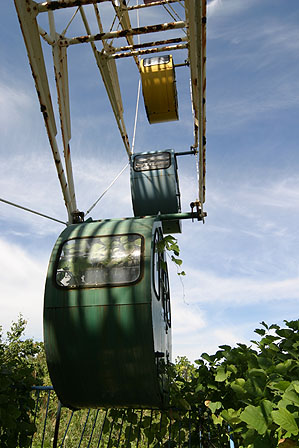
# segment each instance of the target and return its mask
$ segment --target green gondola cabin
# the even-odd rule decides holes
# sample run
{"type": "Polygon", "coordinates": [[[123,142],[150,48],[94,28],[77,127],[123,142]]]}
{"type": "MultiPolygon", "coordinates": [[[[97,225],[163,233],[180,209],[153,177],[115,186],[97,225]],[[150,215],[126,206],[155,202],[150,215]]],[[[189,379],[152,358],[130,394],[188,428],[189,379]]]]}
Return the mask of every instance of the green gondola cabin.
{"type": "MultiPolygon", "coordinates": [[[[131,193],[134,216],[142,216],[162,214],[176,214],[181,212],[181,207],[176,154],[173,149],[162,151],[154,151],[134,154],[131,158],[131,193]]],[[[172,220],[163,220],[163,233],[181,233],[181,222],[177,219],[172,220]]]]}
{"type": "Polygon", "coordinates": [[[49,265],[45,291],[44,314],[44,339],[49,372],[55,390],[62,404],[73,409],[85,408],[114,407],[163,408],[167,403],[168,394],[166,377],[163,367],[171,358],[171,323],[168,275],[164,265],[165,258],[156,245],[162,238],[162,224],[158,218],[149,217],[87,222],[68,226],[59,237],[53,250],[49,265]]]}

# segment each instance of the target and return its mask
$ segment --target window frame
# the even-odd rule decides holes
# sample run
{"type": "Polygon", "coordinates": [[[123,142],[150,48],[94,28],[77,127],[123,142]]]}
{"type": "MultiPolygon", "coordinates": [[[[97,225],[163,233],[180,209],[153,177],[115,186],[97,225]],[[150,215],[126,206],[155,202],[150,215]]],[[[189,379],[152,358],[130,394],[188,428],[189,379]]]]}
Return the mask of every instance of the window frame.
{"type": "Polygon", "coordinates": [[[148,171],[153,171],[164,170],[169,169],[172,164],[171,155],[172,154],[168,151],[160,151],[162,152],[151,153],[141,154],[137,154],[134,156],[133,163],[133,170],[138,173],[142,173],[148,171]],[[168,162],[167,166],[160,168],[154,168],[140,169],[136,169],[136,164],[135,162],[138,157],[152,157],[160,154],[167,154],[168,156],[168,162]]]}
{"type": "Polygon", "coordinates": [[[133,286],[140,282],[144,275],[144,259],[145,243],[145,239],[143,235],[137,232],[133,232],[131,233],[100,235],[81,236],[69,238],[65,239],[60,245],[57,251],[54,265],[52,275],[53,282],[55,286],[59,289],[73,291],[71,290],[92,289],[115,288],[120,287],[128,287],[133,286]],[[66,286],[59,284],[56,277],[59,264],[59,262],[64,245],[69,241],[76,240],[91,239],[107,237],[108,238],[117,237],[127,236],[131,235],[135,235],[141,238],[140,259],[140,266],[138,278],[131,282],[124,282],[115,284],[111,282],[104,283],[100,285],[93,284],[89,285],[66,286]]]}

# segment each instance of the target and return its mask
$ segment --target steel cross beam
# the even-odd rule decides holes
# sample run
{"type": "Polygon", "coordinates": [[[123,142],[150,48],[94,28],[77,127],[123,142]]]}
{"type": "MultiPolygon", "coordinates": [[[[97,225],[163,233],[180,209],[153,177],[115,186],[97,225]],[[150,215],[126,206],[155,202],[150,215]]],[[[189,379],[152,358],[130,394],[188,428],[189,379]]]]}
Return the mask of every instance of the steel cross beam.
{"type": "Polygon", "coordinates": [[[187,30],[189,42],[189,55],[191,78],[192,102],[194,117],[194,143],[193,147],[198,150],[198,161],[199,189],[198,193],[201,210],[203,210],[203,204],[205,201],[205,174],[206,130],[206,0],[185,0],[185,4],[187,24],[187,30]]]}
{"type": "Polygon", "coordinates": [[[163,0],[136,4],[128,6],[126,0],[56,0],[39,3],[33,0],[14,0],[19,19],[44,120],[70,222],[78,212],[77,208],[70,153],[71,126],[68,84],[67,50],[69,46],[89,42],[104,83],[127,154],[132,154],[124,119],[124,112],[116,63],[116,59],[133,57],[139,70],[138,55],[187,49],[190,70],[192,102],[194,117],[194,138],[193,147],[198,156],[198,201],[202,214],[205,197],[205,177],[206,113],[205,109],[206,89],[206,0],[163,0]],[[64,170],[56,139],[57,131],[41,42],[41,38],[51,45],[55,74],[65,166],[64,170]],[[86,35],[67,38],[66,33],[73,17],[61,34],[55,30],[54,11],[74,7],[80,12],[86,35]],[[149,24],[132,29],[129,12],[162,5],[171,16],[175,21],[155,25],[149,24]],[[110,2],[121,29],[105,31],[102,23],[98,5],[110,2]],[[133,40],[134,36],[170,31],[182,29],[187,36],[175,35],[168,39],[161,39],[135,44],[133,40]],[[99,30],[99,34],[92,34],[85,10],[86,5],[92,5],[99,30]],[[166,6],[179,2],[185,10],[185,18],[178,21],[166,6]],[[37,22],[38,13],[48,12],[49,20],[49,31],[44,30],[37,22]],[[128,45],[115,47],[107,40],[125,38],[128,45]],[[95,43],[100,41],[103,47],[100,52],[95,43]]]}

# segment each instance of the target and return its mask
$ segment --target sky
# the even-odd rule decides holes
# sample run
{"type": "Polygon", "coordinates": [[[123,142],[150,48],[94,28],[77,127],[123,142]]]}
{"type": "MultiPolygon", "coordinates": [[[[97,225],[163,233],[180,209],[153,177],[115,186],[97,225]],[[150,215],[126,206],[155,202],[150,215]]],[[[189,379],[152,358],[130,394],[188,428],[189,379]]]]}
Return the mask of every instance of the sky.
{"type": "MultiPolygon", "coordinates": [[[[254,330],[263,321],[282,325],[284,320],[298,319],[299,306],[299,75],[299,9],[297,0],[210,0],[208,4],[207,45],[207,166],[205,209],[208,215],[204,223],[184,221],[182,234],[177,235],[186,276],[182,278],[177,275],[175,267],[170,265],[173,344],[173,355],[197,359],[203,352],[214,353],[221,344],[247,343],[256,337],[254,330]]],[[[67,217],[38,102],[14,5],[11,0],[3,2],[0,21],[0,197],[65,221],[67,217]]],[[[126,163],[127,159],[102,82],[88,45],[69,49],[69,69],[72,127],[71,148],[78,208],[86,212],[126,163]]],[[[5,332],[21,313],[28,322],[26,336],[41,341],[44,285],[51,249],[64,226],[0,203],[0,324],[5,332]]],[[[178,67],[176,71],[180,118],[178,122],[148,125],[142,99],[139,106],[135,147],[136,152],[173,148],[177,151],[187,151],[193,142],[193,130],[188,71],[185,67],[178,67]]],[[[132,216],[128,169],[90,213],[94,219],[132,216]]],[[[128,134],[132,141],[138,82],[137,70],[132,61],[122,60],[118,66],[128,134]]],[[[179,176],[184,211],[189,211],[189,203],[196,198],[196,172],[194,159],[190,156],[179,160],[179,176]]],[[[164,12],[156,6],[148,11],[155,24],[165,21],[164,12]]],[[[55,106],[56,102],[49,48],[44,46],[55,106]]],[[[183,62],[187,53],[175,52],[175,63],[183,62]]],[[[74,20],[72,31],[76,34],[78,23],[74,20]]],[[[57,28],[64,18],[65,10],[57,22],[57,28]]],[[[132,24],[136,25],[136,17],[131,15],[132,24]]],[[[140,23],[148,17],[140,16],[140,23]]]]}

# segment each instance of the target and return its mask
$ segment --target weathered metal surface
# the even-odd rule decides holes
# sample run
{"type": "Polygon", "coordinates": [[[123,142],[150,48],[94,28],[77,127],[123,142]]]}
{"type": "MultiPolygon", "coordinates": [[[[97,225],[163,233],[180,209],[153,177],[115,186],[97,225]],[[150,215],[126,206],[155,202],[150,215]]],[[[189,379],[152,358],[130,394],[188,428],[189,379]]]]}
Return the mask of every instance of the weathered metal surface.
{"type": "Polygon", "coordinates": [[[70,226],[59,237],[51,255],[45,291],[44,314],[44,338],[49,372],[54,388],[63,404],[74,408],[112,406],[162,407],[167,396],[160,381],[162,378],[158,372],[160,360],[155,356],[155,352],[163,353],[164,362],[171,352],[170,339],[171,332],[166,323],[163,310],[164,299],[157,300],[153,287],[153,240],[156,229],[161,228],[161,222],[153,217],[141,219],[114,220],[86,223],[70,226]],[[122,253],[127,247],[122,239],[129,235],[137,236],[142,241],[139,253],[140,272],[137,277],[126,277],[133,283],[114,283],[119,277],[114,268],[131,269],[132,264],[122,253]],[[105,266],[109,278],[97,286],[90,283],[89,276],[97,275],[102,276],[101,265],[105,266]],[[104,237],[109,245],[108,253],[103,245],[104,237]],[[120,266],[117,257],[122,257],[120,266]]]}
{"type": "Polygon", "coordinates": [[[169,30],[180,29],[185,28],[186,25],[184,21],[180,21],[176,22],[173,22],[146,26],[135,28],[128,30],[113,31],[105,33],[101,33],[93,35],[88,35],[71,38],[64,38],[60,39],[60,45],[65,46],[91,42],[99,41],[107,39],[112,39],[130,36],[140,35],[153,33],[165,31],[169,30]]]}
{"type": "MultiPolygon", "coordinates": [[[[105,86],[116,121],[128,156],[131,156],[131,149],[123,115],[123,106],[121,93],[119,84],[119,80],[115,61],[109,60],[106,55],[97,51],[95,44],[91,40],[90,44],[105,86]]],[[[81,7],[80,11],[85,28],[88,33],[90,33],[89,25],[85,13],[81,7]]],[[[100,30],[101,28],[101,24],[99,16],[97,20],[100,30]]],[[[107,48],[107,44],[104,42],[104,48],[107,48]]]]}
{"type": "Polygon", "coordinates": [[[69,95],[68,70],[67,61],[67,51],[65,47],[60,47],[57,43],[57,36],[56,32],[53,12],[49,10],[49,22],[51,37],[54,43],[52,46],[53,61],[58,99],[59,112],[63,145],[64,158],[68,184],[69,194],[70,197],[72,214],[77,211],[76,197],[75,192],[73,173],[72,168],[70,148],[71,130],[69,95]]]}
{"type": "Polygon", "coordinates": [[[112,0],[59,0],[55,1],[49,1],[41,3],[36,3],[35,1],[36,7],[38,12],[48,12],[49,10],[53,11],[59,9],[82,6],[91,4],[100,3],[111,1],[112,0]]]}
{"type": "Polygon", "coordinates": [[[162,45],[178,44],[187,41],[187,38],[175,38],[171,39],[168,39],[151,42],[142,43],[131,45],[124,46],[120,47],[112,47],[111,51],[115,54],[119,52],[133,50],[151,47],[156,47],[162,45]]]}
{"type": "MultiPolygon", "coordinates": [[[[123,31],[126,31],[131,29],[131,24],[129,14],[127,8],[126,2],[114,2],[113,5],[123,31]]],[[[129,35],[126,35],[126,39],[129,45],[134,45],[133,36],[129,35]]],[[[136,55],[132,55],[138,68],[139,70],[139,61],[136,55]]]]}
{"type": "Polygon", "coordinates": [[[205,68],[206,64],[206,0],[185,0],[186,17],[188,25],[187,29],[189,41],[189,56],[191,76],[191,80],[192,100],[194,116],[194,148],[198,148],[198,152],[199,158],[198,163],[199,185],[198,195],[202,207],[205,200],[205,148],[206,140],[205,131],[206,113],[205,109],[206,99],[206,72],[205,68]]]}
{"type": "Polygon", "coordinates": [[[187,42],[186,44],[171,45],[157,48],[154,48],[142,50],[138,50],[132,51],[125,53],[114,54],[109,56],[108,57],[112,59],[119,59],[138,55],[140,56],[148,54],[153,54],[161,52],[173,52],[171,51],[186,49],[188,46],[187,42]]]}
{"type": "Polygon", "coordinates": [[[43,55],[36,17],[37,13],[35,3],[31,0],[15,0],[15,4],[24,40],[35,85],[49,140],[63,195],[68,214],[69,221],[71,221],[72,208],[71,203],[70,194],[59,152],[56,140],[57,131],[50,92],[48,82],[47,74],[43,55]]]}
{"type": "Polygon", "coordinates": [[[127,7],[128,11],[140,9],[144,9],[145,8],[154,6],[165,5],[173,3],[178,3],[178,2],[182,3],[182,0],[153,0],[155,1],[145,3],[141,3],[133,6],[129,6],[127,7]]]}
{"type": "Polygon", "coordinates": [[[194,141],[192,147],[196,150],[198,157],[198,198],[203,214],[203,204],[205,200],[205,171],[206,131],[205,119],[206,86],[206,0],[174,0],[148,1],[129,6],[126,1],[112,0],[57,0],[38,3],[32,0],[15,0],[17,10],[42,111],[54,159],[70,222],[74,213],[77,213],[74,184],[70,156],[70,117],[67,68],[67,46],[83,43],[90,43],[108,95],[119,131],[128,156],[132,154],[124,119],[124,110],[121,95],[116,64],[117,59],[133,57],[140,71],[138,56],[187,49],[188,53],[185,64],[178,64],[174,66],[188,65],[190,67],[192,100],[194,115],[194,141]],[[65,175],[56,140],[57,132],[41,45],[40,37],[52,46],[62,136],[65,160],[65,175]],[[74,16],[61,31],[56,31],[54,23],[54,11],[61,9],[78,7],[75,13],[80,12],[87,35],[65,37],[74,16]],[[148,23],[144,26],[132,28],[129,13],[136,10],[141,10],[155,6],[159,9],[162,5],[175,21],[168,23],[153,24],[148,23]],[[116,14],[116,24],[122,30],[112,31],[114,19],[108,33],[103,28],[109,29],[106,22],[103,27],[99,8],[102,3],[110,3],[116,14]],[[169,31],[177,29],[178,33],[173,33],[172,39],[161,39],[136,44],[133,39],[137,36],[169,31]],[[85,5],[93,5],[96,20],[98,24],[99,33],[93,35],[84,11],[85,5]],[[50,32],[37,25],[37,15],[43,12],[49,12],[50,32]],[[178,13],[171,5],[179,2],[182,12],[185,8],[185,19],[180,19],[178,13]],[[126,38],[128,45],[112,46],[112,39],[126,38]],[[96,45],[99,41],[103,47],[100,51],[96,45]],[[187,36],[182,37],[181,29],[187,36]]]}

